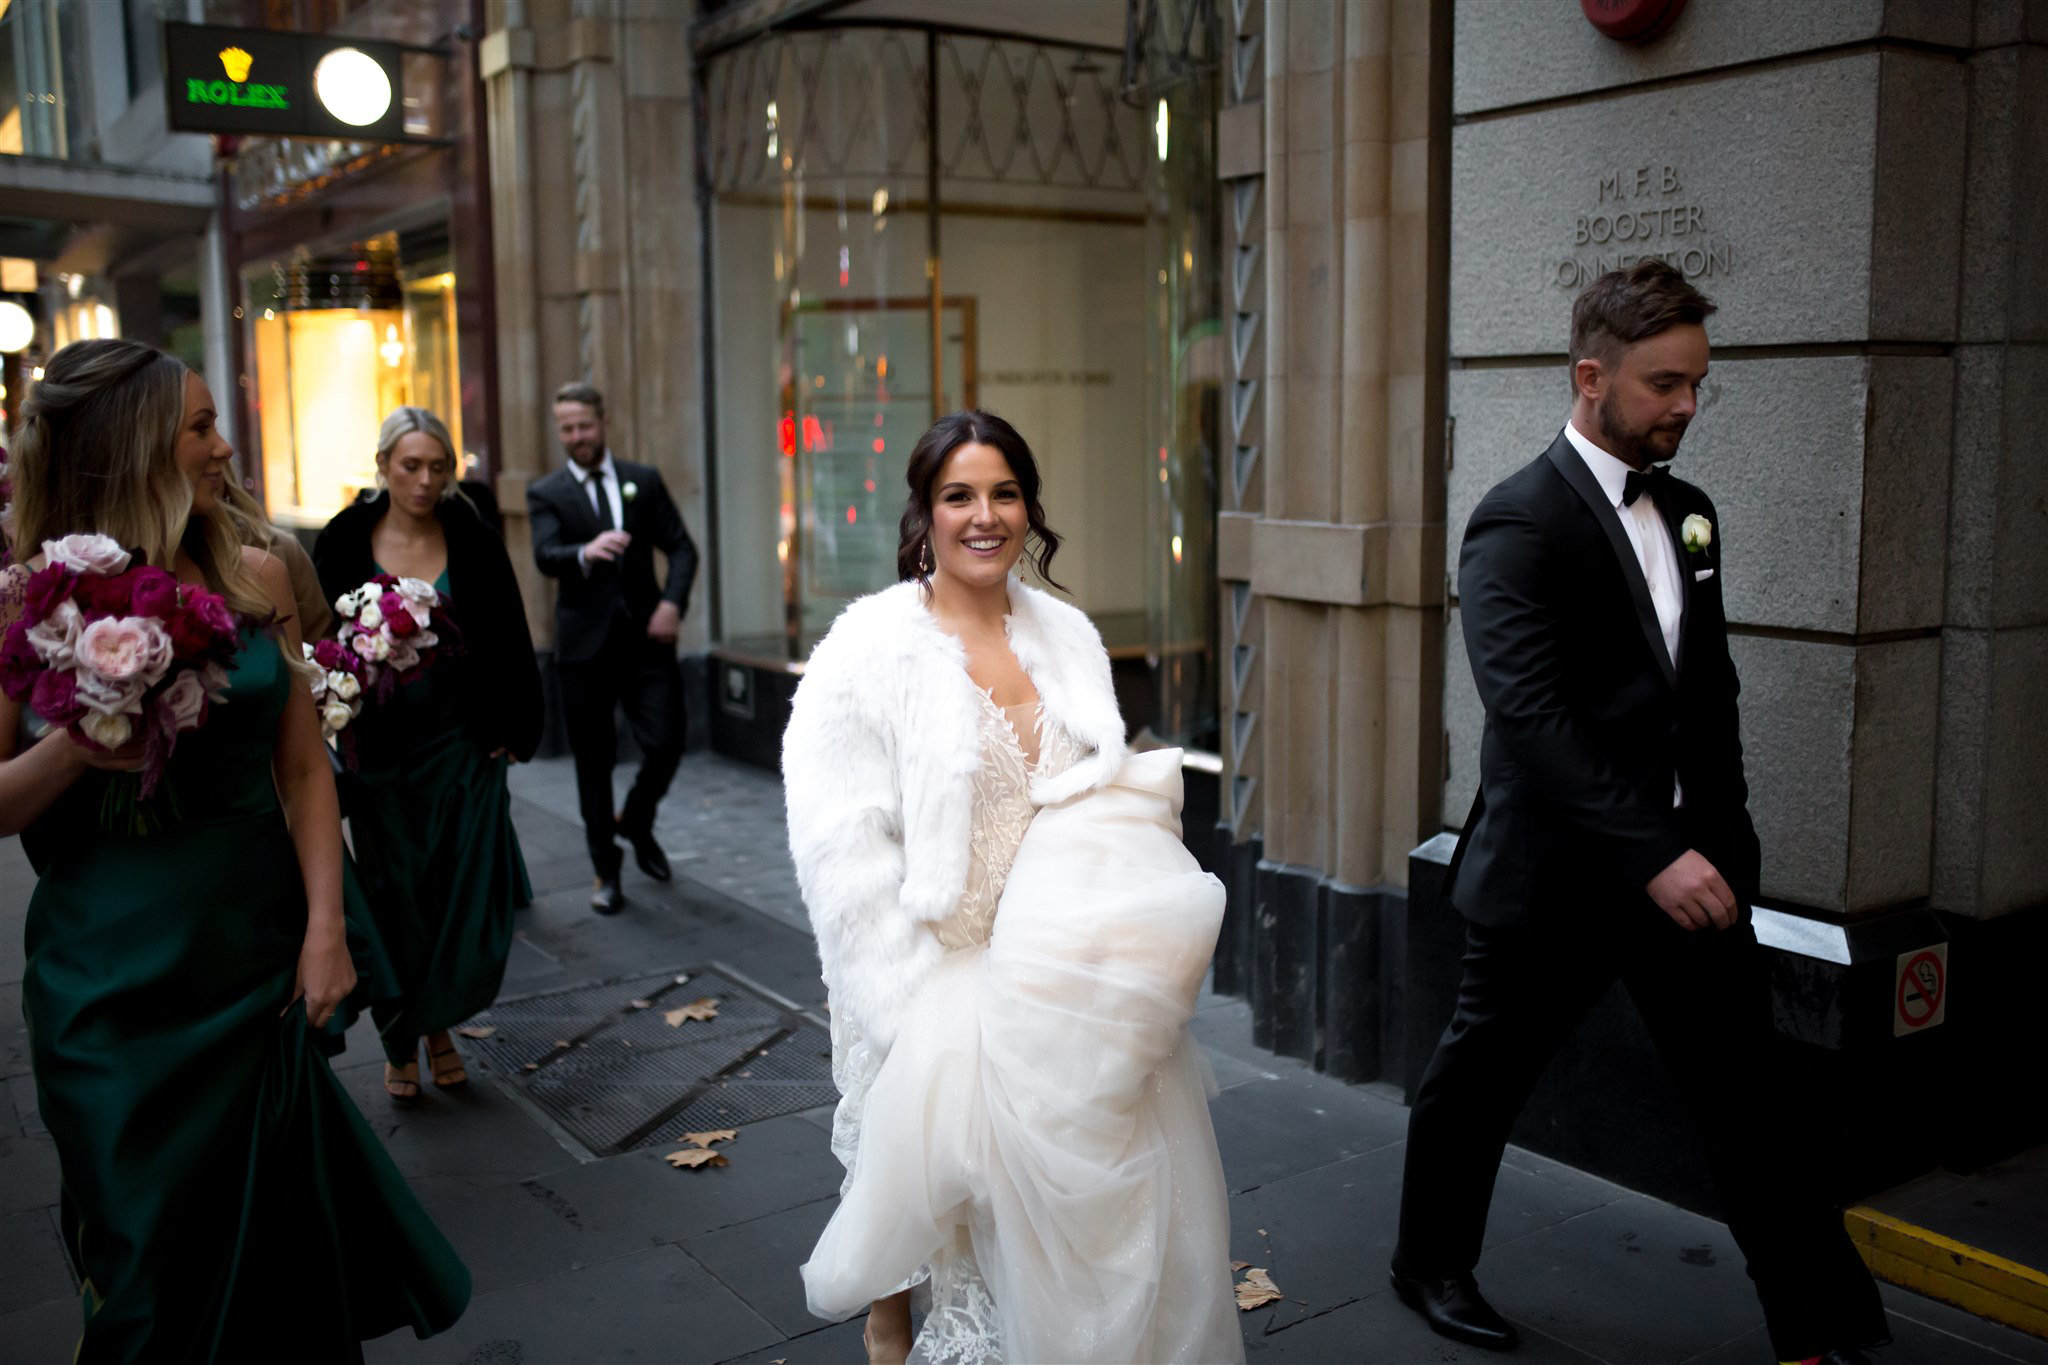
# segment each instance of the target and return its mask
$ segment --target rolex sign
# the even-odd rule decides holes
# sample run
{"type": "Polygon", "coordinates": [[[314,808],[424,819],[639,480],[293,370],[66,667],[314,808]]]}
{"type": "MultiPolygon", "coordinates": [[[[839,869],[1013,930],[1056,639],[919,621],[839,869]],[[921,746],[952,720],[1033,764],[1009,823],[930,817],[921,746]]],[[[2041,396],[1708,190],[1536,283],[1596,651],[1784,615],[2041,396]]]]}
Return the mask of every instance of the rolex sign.
{"type": "Polygon", "coordinates": [[[174,23],[164,24],[165,90],[170,128],[181,131],[397,141],[403,136],[399,51],[394,45],[336,35],[174,23]]]}

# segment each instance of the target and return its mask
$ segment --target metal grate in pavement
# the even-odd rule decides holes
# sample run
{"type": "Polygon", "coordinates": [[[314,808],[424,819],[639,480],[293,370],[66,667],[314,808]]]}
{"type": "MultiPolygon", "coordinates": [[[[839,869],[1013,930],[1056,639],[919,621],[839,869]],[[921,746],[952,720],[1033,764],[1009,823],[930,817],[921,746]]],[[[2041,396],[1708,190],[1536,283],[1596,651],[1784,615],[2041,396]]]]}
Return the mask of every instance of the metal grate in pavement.
{"type": "Polygon", "coordinates": [[[467,1042],[465,1048],[535,1105],[572,1140],[597,1157],[677,1139],[683,1132],[737,1126],[831,1103],[838,1097],[830,1076],[830,1037],[812,1021],[715,967],[631,977],[499,1002],[469,1022],[493,1030],[488,1036],[467,1042]],[[665,1013],[705,997],[717,999],[717,1018],[668,1025],[665,1013]]]}

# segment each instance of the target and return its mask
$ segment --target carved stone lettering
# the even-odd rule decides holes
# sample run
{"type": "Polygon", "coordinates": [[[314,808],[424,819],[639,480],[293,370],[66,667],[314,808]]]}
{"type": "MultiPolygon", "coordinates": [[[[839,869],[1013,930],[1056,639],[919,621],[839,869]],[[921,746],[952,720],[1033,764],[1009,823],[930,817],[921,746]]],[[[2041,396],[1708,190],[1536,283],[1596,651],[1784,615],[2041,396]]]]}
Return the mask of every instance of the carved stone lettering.
{"type": "Polygon", "coordinates": [[[1684,181],[1677,166],[1657,162],[1598,174],[1594,209],[1574,215],[1569,234],[1570,247],[1587,249],[1550,261],[1544,268],[1549,284],[1575,292],[1607,272],[1649,257],[1665,260],[1691,279],[1708,279],[1729,274],[1735,265],[1732,246],[1708,227],[1703,205],[1676,198],[1686,193],[1684,181]]]}

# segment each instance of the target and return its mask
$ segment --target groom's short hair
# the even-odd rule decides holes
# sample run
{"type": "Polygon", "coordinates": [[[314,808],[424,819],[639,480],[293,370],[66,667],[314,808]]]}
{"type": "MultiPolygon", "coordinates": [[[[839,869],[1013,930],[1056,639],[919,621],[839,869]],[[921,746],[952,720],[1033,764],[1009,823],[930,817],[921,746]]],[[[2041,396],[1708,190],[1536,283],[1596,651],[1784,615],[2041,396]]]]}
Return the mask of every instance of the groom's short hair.
{"type": "Polygon", "coordinates": [[[556,404],[568,402],[588,405],[599,418],[604,417],[604,402],[601,392],[590,383],[579,381],[572,381],[562,385],[556,390],[552,401],[556,404]]]}
{"type": "Polygon", "coordinates": [[[1609,365],[1623,348],[1680,325],[1699,324],[1716,311],[1716,305],[1689,283],[1678,269],[1658,258],[1646,257],[1627,267],[1602,274],[1578,296],[1573,305],[1569,365],[1575,375],[1577,362],[1588,357],[1609,365]]]}

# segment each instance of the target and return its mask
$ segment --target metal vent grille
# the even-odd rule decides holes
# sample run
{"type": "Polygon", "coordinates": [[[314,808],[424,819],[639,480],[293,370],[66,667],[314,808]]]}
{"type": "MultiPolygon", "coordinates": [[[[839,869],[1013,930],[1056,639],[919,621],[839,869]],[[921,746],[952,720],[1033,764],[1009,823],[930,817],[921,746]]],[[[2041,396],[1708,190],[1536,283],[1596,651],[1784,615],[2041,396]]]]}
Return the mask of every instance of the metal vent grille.
{"type": "Polygon", "coordinates": [[[718,968],[678,970],[587,985],[497,1003],[470,1022],[493,1029],[489,1036],[466,1043],[467,1050],[546,1115],[569,1138],[596,1157],[675,1140],[684,1132],[738,1126],[835,1102],[828,1035],[816,1023],[718,968]],[[718,1018],[668,1026],[664,1013],[705,997],[717,998],[718,1018]]]}

